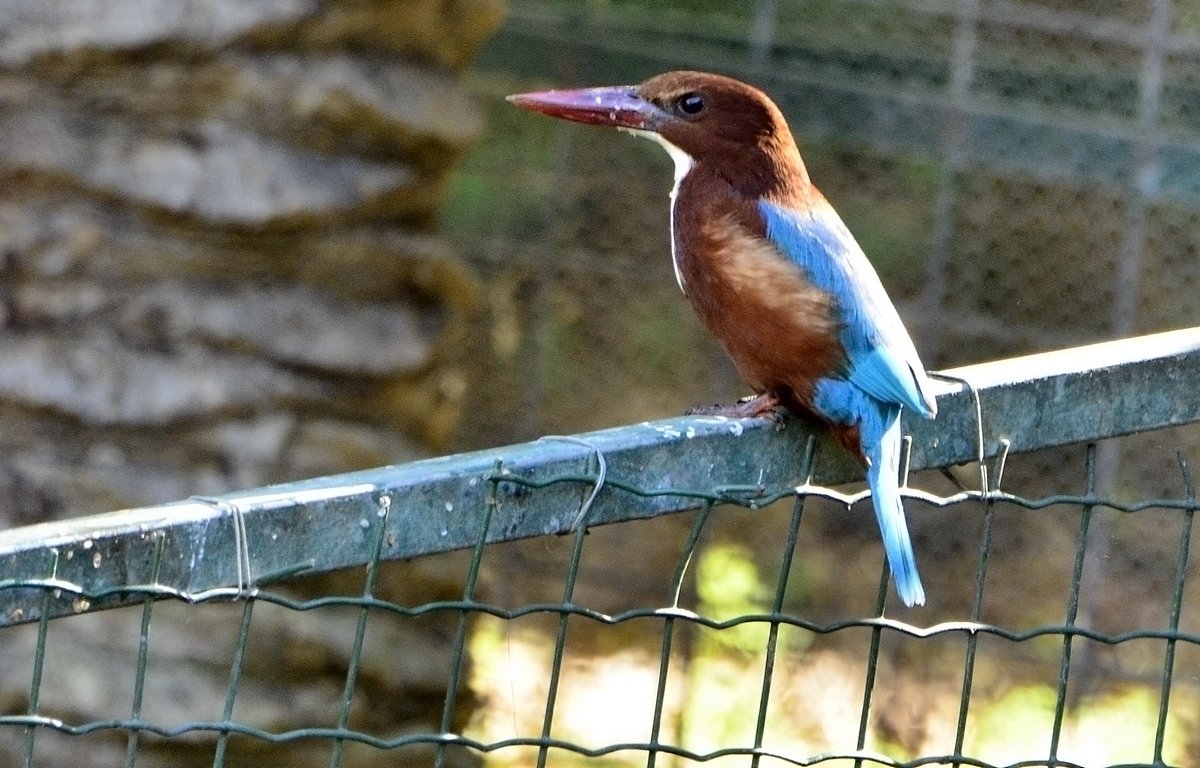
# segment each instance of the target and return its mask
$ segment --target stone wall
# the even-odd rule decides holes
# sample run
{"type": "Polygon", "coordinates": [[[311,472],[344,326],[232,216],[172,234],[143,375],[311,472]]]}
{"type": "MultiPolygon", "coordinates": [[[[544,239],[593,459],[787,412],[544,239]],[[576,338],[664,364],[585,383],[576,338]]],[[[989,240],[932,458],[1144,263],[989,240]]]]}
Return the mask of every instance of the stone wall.
{"type": "Polygon", "coordinates": [[[455,161],[482,129],[482,115],[458,85],[456,75],[502,17],[501,3],[488,0],[320,3],[303,0],[169,2],[4,0],[0,5],[0,304],[0,519],[11,524],[153,502],[405,459],[443,441],[455,422],[464,386],[449,349],[472,305],[475,284],[447,243],[429,231],[455,161]]]}
{"type": "MultiPolygon", "coordinates": [[[[18,525],[408,460],[442,446],[456,424],[466,387],[455,350],[475,305],[476,281],[432,225],[457,160],[483,129],[482,114],[459,84],[459,74],[504,16],[503,0],[69,0],[0,0],[0,526],[18,525]]],[[[286,615],[264,619],[304,650],[250,663],[244,694],[264,727],[292,727],[308,711],[271,687],[281,674],[313,691],[335,691],[345,665],[345,640],[318,616],[286,615]]],[[[120,612],[55,623],[55,638],[66,649],[56,670],[88,691],[128,691],[135,654],[109,649],[137,619],[120,612]]],[[[154,622],[154,642],[169,650],[182,679],[170,685],[153,717],[188,716],[169,690],[221,691],[232,642],[196,643],[192,613],[167,611],[154,622]]],[[[390,700],[430,701],[428,708],[391,706],[395,729],[440,712],[441,679],[427,674],[410,686],[376,677],[366,688],[390,700]]],[[[39,756],[54,765],[108,764],[105,753],[123,753],[123,734],[84,754],[69,738],[39,756]]],[[[65,681],[56,695],[48,685],[46,705],[77,721],[104,710],[65,681]]],[[[27,678],[13,673],[0,682],[4,712],[24,712],[27,678]]],[[[446,644],[413,636],[396,645],[440,658],[446,644]]],[[[394,757],[367,750],[345,764],[397,764],[394,757]]],[[[138,765],[187,765],[193,758],[165,752],[138,765]]],[[[405,589],[439,593],[441,576],[428,574],[405,589]]],[[[3,644],[11,654],[28,648],[29,635],[11,635],[3,644]]],[[[355,707],[380,715],[368,691],[355,707]]],[[[286,764],[308,765],[304,744],[286,764]]],[[[333,580],[310,585],[315,594],[332,588],[333,580]]],[[[211,765],[211,746],[193,757],[211,765]]],[[[207,704],[192,717],[214,717],[207,704]]],[[[314,747],[327,763],[328,744],[314,747]]]]}

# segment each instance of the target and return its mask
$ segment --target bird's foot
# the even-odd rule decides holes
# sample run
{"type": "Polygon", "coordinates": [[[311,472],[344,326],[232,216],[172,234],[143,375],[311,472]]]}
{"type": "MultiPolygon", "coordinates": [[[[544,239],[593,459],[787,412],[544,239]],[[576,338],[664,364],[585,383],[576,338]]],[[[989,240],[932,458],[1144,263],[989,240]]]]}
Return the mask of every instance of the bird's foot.
{"type": "Polygon", "coordinates": [[[781,403],[778,397],[770,392],[758,395],[743,398],[733,405],[724,405],[696,406],[689,409],[687,415],[721,416],[738,419],[745,418],[767,418],[777,423],[783,419],[780,409],[781,403]]]}

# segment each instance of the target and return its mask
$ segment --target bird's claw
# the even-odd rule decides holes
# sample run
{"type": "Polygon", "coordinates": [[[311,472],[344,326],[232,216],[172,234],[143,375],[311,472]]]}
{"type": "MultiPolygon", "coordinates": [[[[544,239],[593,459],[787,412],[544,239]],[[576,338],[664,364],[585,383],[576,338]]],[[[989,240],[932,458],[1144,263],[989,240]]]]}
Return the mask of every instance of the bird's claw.
{"type": "Polygon", "coordinates": [[[705,406],[694,406],[685,413],[691,415],[720,416],[737,419],[748,418],[766,418],[777,424],[782,423],[783,415],[779,408],[781,404],[778,398],[772,394],[761,394],[740,399],[736,404],[729,405],[717,404],[705,406]]]}

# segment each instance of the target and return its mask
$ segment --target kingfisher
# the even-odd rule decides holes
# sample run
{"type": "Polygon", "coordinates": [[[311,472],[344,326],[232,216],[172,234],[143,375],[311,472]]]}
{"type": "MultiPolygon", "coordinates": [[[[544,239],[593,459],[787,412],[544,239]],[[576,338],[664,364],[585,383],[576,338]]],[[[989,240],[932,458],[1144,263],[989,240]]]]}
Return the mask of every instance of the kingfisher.
{"type": "Polygon", "coordinates": [[[719,342],[755,395],[737,404],[705,410],[735,417],[772,416],[779,407],[824,423],[866,469],[872,502],[898,593],[906,605],[924,604],[925,596],[915,560],[900,493],[901,411],[905,407],[927,418],[936,417],[936,402],[914,345],[872,265],[829,202],[813,184],[783,114],[766,94],[751,85],[721,75],[692,71],[674,71],[652,77],[641,84],[515,94],[507,98],[516,105],[546,115],[587,124],[614,127],[659,143],[674,161],[674,185],[670,193],[670,244],[676,282],[706,327],[719,342]]]}

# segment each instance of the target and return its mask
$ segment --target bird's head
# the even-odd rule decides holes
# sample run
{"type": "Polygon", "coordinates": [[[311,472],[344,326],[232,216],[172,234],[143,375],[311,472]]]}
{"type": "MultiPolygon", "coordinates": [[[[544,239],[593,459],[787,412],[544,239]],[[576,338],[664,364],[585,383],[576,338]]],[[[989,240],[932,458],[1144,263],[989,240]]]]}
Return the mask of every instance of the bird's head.
{"type": "Polygon", "coordinates": [[[508,96],[508,100],[526,109],[581,123],[614,127],[652,138],[663,144],[677,161],[703,165],[746,197],[776,196],[796,185],[807,184],[807,177],[787,123],[775,104],[759,89],[725,76],[693,71],[673,71],[653,77],[638,85],[549,91],[508,96]]]}

